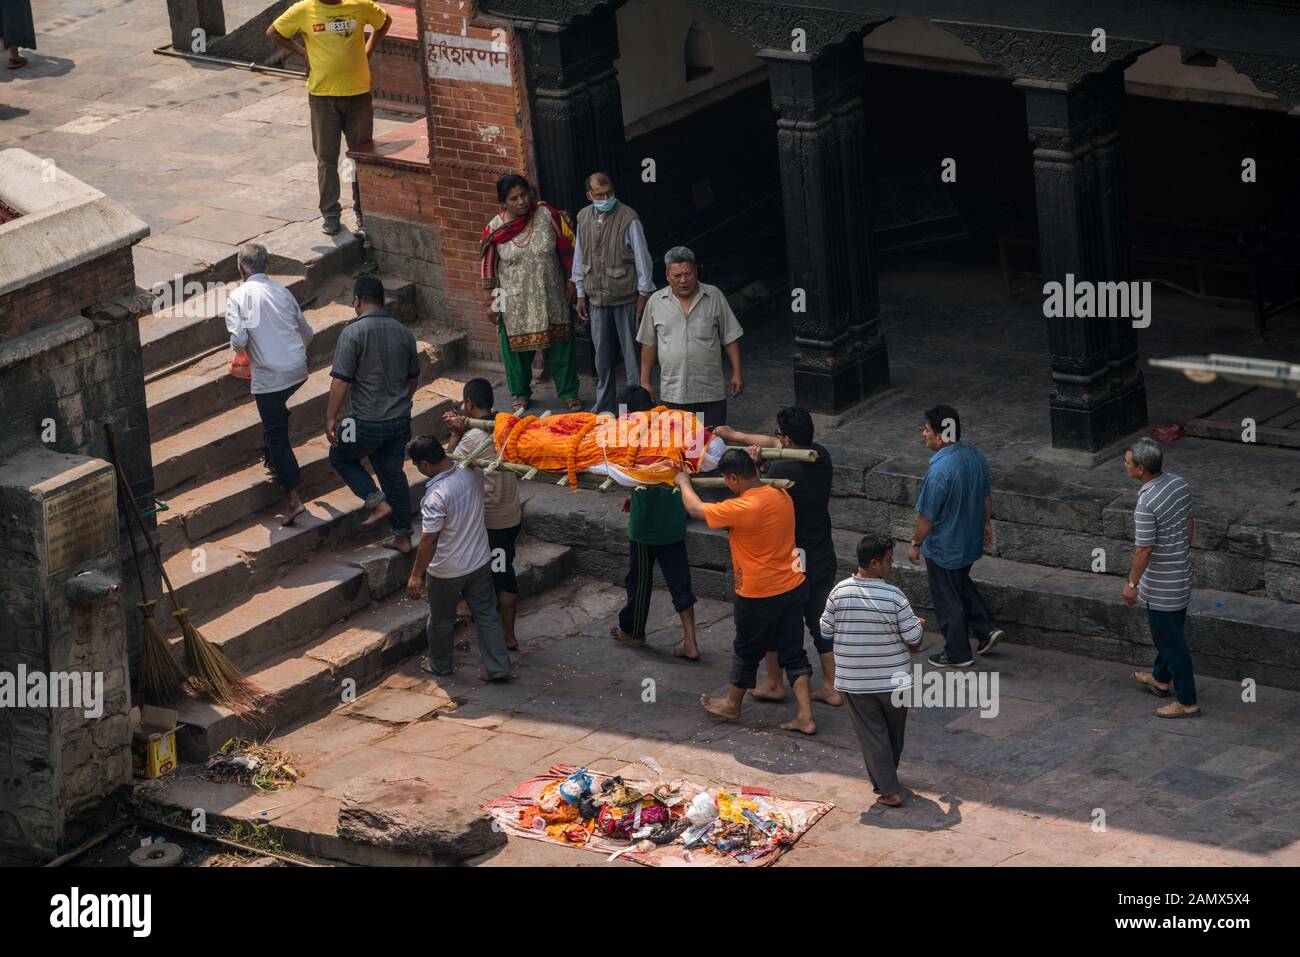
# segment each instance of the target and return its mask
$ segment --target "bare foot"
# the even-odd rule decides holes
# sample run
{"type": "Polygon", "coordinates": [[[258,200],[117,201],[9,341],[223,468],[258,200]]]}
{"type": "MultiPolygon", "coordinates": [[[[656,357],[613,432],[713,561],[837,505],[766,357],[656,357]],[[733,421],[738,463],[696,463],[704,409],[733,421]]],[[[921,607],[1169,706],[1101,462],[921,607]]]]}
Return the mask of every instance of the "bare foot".
{"type": "Polygon", "coordinates": [[[824,685],[811,692],[810,696],[813,701],[818,701],[836,707],[842,706],[844,702],[840,694],[833,688],[828,688],[824,685]]]}
{"type": "Polygon", "coordinates": [[[373,509],[368,517],[364,519],[361,523],[363,527],[371,527],[375,525],[392,514],[393,508],[385,501],[383,501],[373,509]]]}
{"type": "Polygon", "coordinates": [[[618,626],[611,626],[609,630],[609,635],[616,640],[625,643],[639,645],[644,645],[644,639],[638,639],[631,636],[626,633],[618,626]]]}
{"type": "Polygon", "coordinates": [[[803,720],[796,718],[779,726],[783,730],[788,730],[797,731],[807,735],[812,735],[816,733],[816,724],[811,718],[803,720]]]}
{"type": "Polygon", "coordinates": [[[282,527],[287,527],[292,525],[297,517],[307,510],[304,503],[299,502],[295,505],[291,505],[286,515],[282,518],[280,523],[282,527]]]}
{"type": "Polygon", "coordinates": [[[888,807],[901,807],[905,801],[901,795],[896,794],[888,796],[882,796],[877,799],[876,804],[888,807]]]}
{"type": "Polygon", "coordinates": [[[750,691],[750,696],[760,701],[773,702],[783,702],[786,696],[784,688],[781,684],[769,683],[768,684],[760,685],[750,691]]]}
{"type": "Polygon", "coordinates": [[[699,661],[701,656],[697,645],[693,643],[689,644],[684,640],[673,647],[672,655],[675,657],[683,658],[690,661],[699,661]]]}
{"type": "Polygon", "coordinates": [[[412,545],[410,537],[405,537],[391,536],[382,543],[382,546],[396,550],[403,554],[410,554],[412,550],[412,545]]]}
{"type": "Polygon", "coordinates": [[[727,698],[715,698],[703,693],[700,700],[705,710],[717,717],[732,721],[737,720],[740,716],[740,708],[732,708],[727,698]]]}

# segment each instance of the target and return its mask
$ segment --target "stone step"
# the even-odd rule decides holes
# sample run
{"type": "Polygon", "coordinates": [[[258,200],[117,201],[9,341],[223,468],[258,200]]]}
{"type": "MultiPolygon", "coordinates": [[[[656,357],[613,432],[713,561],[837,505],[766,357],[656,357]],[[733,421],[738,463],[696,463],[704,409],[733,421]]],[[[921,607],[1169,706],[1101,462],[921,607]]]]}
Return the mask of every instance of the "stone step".
{"type": "MultiPolygon", "coordinates": [[[[281,526],[273,508],[263,510],[229,528],[220,535],[197,546],[185,547],[163,561],[181,604],[189,608],[193,617],[203,616],[270,582],[281,567],[306,558],[317,550],[356,534],[388,535],[386,524],[371,532],[359,525],[364,516],[363,502],[346,487],[338,487],[309,501],[308,510],[289,527],[281,526]]],[[[406,471],[414,515],[423,494],[425,479],[409,462],[406,471]]]]}
{"type": "MultiPolygon", "coordinates": [[[[1117,577],[1127,574],[1133,548],[1133,514],[1137,488],[1117,490],[1114,486],[1090,487],[1062,481],[1043,471],[1013,469],[991,476],[995,542],[988,554],[1015,560],[1091,572],[1100,557],[1105,559],[1105,574],[1117,577]]],[[[1198,516],[1192,554],[1196,586],[1280,600],[1300,601],[1300,516],[1269,512],[1265,517],[1253,513],[1243,504],[1236,516],[1221,511],[1198,516]]],[[[923,453],[890,458],[828,444],[835,466],[830,510],[834,527],[874,533],[888,529],[897,538],[910,538],[915,518],[913,507],[928,462],[923,453]]]]}
{"type": "MultiPolygon", "coordinates": [[[[998,518],[993,519],[994,541],[985,554],[1017,561],[1107,575],[1113,582],[1123,581],[1129,572],[1133,550],[1132,503],[1107,513],[1106,534],[1101,534],[998,518]]],[[[1262,553],[1244,554],[1229,549],[1210,523],[1198,522],[1191,555],[1195,587],[1300,603],[1300,565],[1262,557],[1262,553]]],[[[867,507],[854,507],[842,500],[832,500],[832,517],[835,527],[863,533],[886,529],[896,539],[911,539],[916,513],[910,505],[872,503],[867,507]]],[[[1003,509],[1019,518],[1025,515],[1013,509],[1003,509]]]]}
{"type": "MultiPolygon", "coordinates": [[[[268,695],[264,702],[268,726],[282,729],[293,722],[341,703],[344,679],[353,679],[352,690],[359,690],[391,666],[424,648],[427,603],[408,600],[404,593],[410,558],[377,546],[368,546],[340,554],[333,564],[319,566],[337,575],[346,575],[349,589],[357,579],[347,568],[361,576],[360,592],[369,602],[343,620],[321,627],[294,626],[293,634],[308,636],[295,646],[284,648],[246,672],[268,695]]],[[[232,737],[262,737],[268,729],[252,726],[227,708],[204,701],[188,700],[181,705],[179,740],[183,761],[201,761],[232,737]]],[[[571,575],[575,560],[571,548],[524,539],[517,546],[516,567],[521,599],[559,584],[571,575]]],[[[200,626],[204,635],[215,641],[224,625],[216,623],[210,636],[206,625],[200,626]]],[[[310,609],[304,612],[304,621],[316,621],[321,613],[310,609]]],[[[284,595],[269,598],[280,603],[284,595]]]]}
{"type": "MultiPolygon", "coordinates": [[[[996,618],[1007,628],[1008,639],[1114,661],[1150,665],[1153,651],[1144,610],[1127,606],[1121,597],[1122,584],[1113,576],[988,556],[974,565],[973,576],[996,618]]],[[[1196,589],[1188,613],[1187,636],[1198,670],[1208,675],[1237,680],[1246,678],[1277,687],[1300,689],[1300,604],[1212,589],[1196,589]]],[[[521,485],[525,530],[532,538],[575,547],[578,573],[610,582],[622,582],[626,567],[626,516],[621,511],[623,493],[570,492],[534,482],[521,485]]],[[[728,601],[732,596],[727,534],[692,521],[687,530],[695,594],[728,601]]],[[[895,554],[893,581],[905,590],[914,606],[933,621],[925,569],[907,564],[905,546],[895,554]]],[[[840,576],[848,577],[855,565],[856,532],[836,528],[835,537],[840,576]]]]}
{"type": "MultiPolygon", "coordinates": [[[[255,451],[256,463],[216,477],[186,482],[167,498],[168,510],[158,515],[158,533],[163,554],[171,556],[207,541],[218,531],[283,502],[283,492],[268,476],[260,458],[260,451],[255,451]]],[[[323,435],[317,434],[294,445],[306,491],[337,488],[340,481],[328,462],[329,442],[323,435]]],[[[412,434],[430,432],[444,439],[447,433],[441,421],[442,414],[454,405],[441,391],[439,381],[418,390],[413,398],[412,434]]],[[[306,515],[295,524],[308,524],[306,515]]]]}
{"type": "MultiPolygon", "coordinates": [[[[246,462],[255,454],[260,454],[263,445],[260,418],[251,397],[243,403],[151,443],[155,492],[159,497],[188,479],[246,462]]],[[[289,401],[291,437],[297,439],[322,430],[331,380],[328,367],[312,373],[289,401]]]]}
{"type": "MultiPolygon", "coordinates": [[[[157,439],[173,433],[182,427],[224,410],[250,397],[250,382],[228,374],[230,351],[223,349],[182,369],[145,384],[151,437],[157,439]]],[[[323,306],[304,310],[304,315],[315,334],[306,351],[309,369],[331,362],[335,345],[344,327],[356,317],[351,305],[331,303],[323,306]]]]}

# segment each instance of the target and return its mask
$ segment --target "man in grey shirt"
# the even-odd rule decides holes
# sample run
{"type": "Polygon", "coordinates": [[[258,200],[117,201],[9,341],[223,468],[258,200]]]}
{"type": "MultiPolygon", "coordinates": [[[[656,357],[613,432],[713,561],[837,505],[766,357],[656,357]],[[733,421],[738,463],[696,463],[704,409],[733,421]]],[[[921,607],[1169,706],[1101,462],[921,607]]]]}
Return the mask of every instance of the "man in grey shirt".
{"type": "Polygon", "coordinates": [[[655,397],[650,375],[656,362],[660,367],[659,400],[669,407],[697,414],[707,429],[727,423],[727,399],[739,397],[743,389],[739,339],[744,333],[722,292],[715,286],[699,282],[694,253],[686,247],[674,247],[664,255],[668,286],[650,296],[638,328],[637,339],[642,345],[640,385],[655,397]],[[724,378],[721,358],[724,351],[731,367],[730,378],[724,378]]]}
{"type": "Polygon", "coordinates": [[[415,337],[410,330],[383,310],[385,295],[382,282],[375,276],[362,276],[355,281],[353,307],[358,317],[343,330],[336,345],[326,419],[326,434],[330,442],[329,463],[356,495],[364,500],[370,515],[361,523],[368,528],[387,517],[393,536],[385,544],[407,554],[411,551],[411,513],[410,492],[404,469],[405,449],[411,438],[410,415],[413,395],[418,386],[419,364],[415,337]],[[378,478],[379,488],[361,461],[368,458],[378,478]],[[350,398],[351,415],[340,419],[343,402],[350,398]]]}
{"type": "Polygon", "coordinates": [[[1195,523],[1191,513],[1191,494],[1186,482],[1177,475],[1163,471],[1163,453],[1156,441],[1145,437],[1137,440],[1125,455],[1126,473],[1141,483],[1135,513],[1135,551],[1123,598],[1131,606],[1143,602],[1157,653],[1152,673],[1134,672],[1137,681],[1158,697],[1167,697],[1172,683],[1177,700],[1156,710],[1157,717],[1180,718],[1199,715],[1192,662],[1184,631],[1192,584],[1190,549],[1195,523]]]}

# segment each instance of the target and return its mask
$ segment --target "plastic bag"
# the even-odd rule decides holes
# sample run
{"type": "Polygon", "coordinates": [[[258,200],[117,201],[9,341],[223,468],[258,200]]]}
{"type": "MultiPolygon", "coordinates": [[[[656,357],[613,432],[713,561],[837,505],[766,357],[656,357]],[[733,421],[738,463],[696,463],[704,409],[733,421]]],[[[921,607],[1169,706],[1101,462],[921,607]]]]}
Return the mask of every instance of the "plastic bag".
{"type": "Polygon", "coordinates": [[[710,792],[701,792],[693,798],[687,808],[685,815],[692,825],[699,827],[706,825],[718,817],[718,809],[713,796],[710,792]]]}
{"type": "Polygon", "coordinates": [[[561,784],[559,790],[562,797],[571,804],[577,804],[591,793],[592,779],[585,767],[575,772],[561,784]]]}
{"type": "Polygon", "coordinates": [[[228,370],[229,374],[237,378],[247,380],[252,380],[251,370],[247,353],[238,353],[233,356],[228,365],[228,370]]]}

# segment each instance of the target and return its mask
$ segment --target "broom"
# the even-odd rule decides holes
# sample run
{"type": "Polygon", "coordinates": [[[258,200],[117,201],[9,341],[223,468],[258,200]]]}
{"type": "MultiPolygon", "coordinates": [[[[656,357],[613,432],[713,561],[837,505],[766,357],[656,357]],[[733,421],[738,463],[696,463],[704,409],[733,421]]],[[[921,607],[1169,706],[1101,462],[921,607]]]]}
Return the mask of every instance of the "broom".
{"type": "Polygon", "coordinates": [[[136,522],[143,534],[161,574],[174,609],[173,615],[181,629],[185,657],[190,673],[189,683],[192,690],[228,707],[243,718],[255,719],[259,713],[258,697],[260,692],[222,652],[205,639],[188,618],[188,610],[180,607],[157,546],[142,519],[138,506],[119,462],[115,441],[110,425],[105,422],[104,427],[117,476],[136,522]]]}
{"type": "MultiPolygon", "coordinates": [[[[131,522],[127,520],[127,532],[142,599],[137,606],[141,612],[143,638],[140,689],[140,701],[145,704],[169,707],[179,699],[184,689],[185,674],[171,653],[170,648],[154,615],[155,601],[148,598],[131,522]]],[[[118,485],[123,511],[127,512],[123,483],[119,474],[118,485]]],[[[116,450],[111,449],[115,472],[120,472],[116,459],[116,450]]]]}

